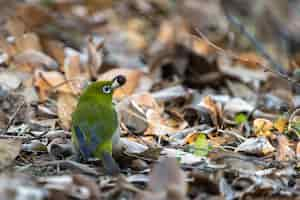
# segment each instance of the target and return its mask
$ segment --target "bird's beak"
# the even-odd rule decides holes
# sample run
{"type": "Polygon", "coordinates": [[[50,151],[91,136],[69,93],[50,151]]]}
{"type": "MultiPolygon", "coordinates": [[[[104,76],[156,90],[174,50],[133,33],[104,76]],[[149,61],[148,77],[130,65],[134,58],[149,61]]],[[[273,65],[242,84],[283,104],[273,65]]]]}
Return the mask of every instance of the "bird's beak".
{"type": "Polygon", "coordinates": [[[122,86],[126,83],[126,79],[123,75],[120,75],[116,76],[114,79],[113,77],[111,88],[114,90],[122,86]]]}

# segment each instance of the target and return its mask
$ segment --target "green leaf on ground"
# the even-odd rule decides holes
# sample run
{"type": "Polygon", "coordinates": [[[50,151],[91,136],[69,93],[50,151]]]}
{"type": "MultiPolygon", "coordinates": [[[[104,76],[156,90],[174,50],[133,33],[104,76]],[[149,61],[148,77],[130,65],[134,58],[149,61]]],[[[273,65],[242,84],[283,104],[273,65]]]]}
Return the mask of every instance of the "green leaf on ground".
{"type": "Polygon", "coordinates": [[[207,139],[205,134],[201,133],[200,133],[195,142],[193,145],[193,154],[197,156],[207,156],[209,152],[213,149],[211,145],[209,143],[207,139]]]}
{"type": "Polygon", "coordinates": [[[234,119],[235,122],[240,125],[241,124],[247,121],[248,120],[248,116],[247,115],[243,113],[240,113],[236,115],[234,119]]]}

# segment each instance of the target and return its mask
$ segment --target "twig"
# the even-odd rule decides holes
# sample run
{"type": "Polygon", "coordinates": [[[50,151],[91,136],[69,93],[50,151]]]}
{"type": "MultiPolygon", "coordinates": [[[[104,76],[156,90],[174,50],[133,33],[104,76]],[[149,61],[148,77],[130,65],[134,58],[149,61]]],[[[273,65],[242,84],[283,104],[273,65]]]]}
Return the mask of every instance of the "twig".
{"type": "Polygon", "coordinates": [[[53,160],[55,161],[51,161],[35,164],[33,165],[41,167],[46,166],[52,166],[61,165],[66,168],[73,168],[79,170],[84,173],[97,176],[100,174],[97,171],[92,168],[91,168],[86,165],[70,160],[53,160]]]}
{"type": "Polygon", "coordinates": [[[238,29],[240,33],[246,37],[261,55],[267,60],[268,60],[271,65],[276,70],[281,74],[284,68],[281,64],[279,64],[276,62],[274,60],[265,49],[257,39],[247,31],[244,25],[239,21],[237,17],[234,16],[229,13],[229,10],[225,9],[225,11],[227,18],[231,24],[232,24],[238,29]]]}
{"type": "Polygon", "coordinates": [[[23,100],[21,104],[17,107],[16,111],[14,112],[10,118],[8,123],[4,130],[3,129],[2,134],[6,133],[10,127],[14,122],[15,119],[17,115],[25,104],[26,102],[23,100]]]}
{"type": "Polygon", "coordinates": [[[222,48],[210,41],[205,34],[200,31],[199,29],[195,29],[195,30],[198,35],[194,37],[199,40],[198,36],[199,37],[203,39],[208,45],[215,49],[216,49],[218,54],[226,56],[231,58],[235,60],[237,60],[248,63],[253,63],[253,62],[257,65],[261,67],[265,70],[270,72],[276,75],[282,79],[291,82],[291,83],[300,87],[300,83],[298,83],[298,81],[290,77],[289,76],[278,71],[273,69],[267,65],[264,64],[260,62],[252,60],[250,62],[250,60],[246,58],[242,58],[237,55],[222,48]]]}
{"type": "Polygon", "coordinates": [[[208,134],[216,130],[216,128],[211,128],[205,129],[208,127],[205,125],[198,125],[200,126],[196,126],[189,128],[187,128],[183,130],[179,131],[176,133],[172,133],[170,137],[172,140],[172,138],[177,139],[181,139],[185,137],[190,133],[200,131],[201,133],[208,134]]]}
{"type": "Polygon", "coordinates": [[[28,142],[32,140],[35,140],[43,138],[44,136],[48,134],[48,131],[43,132],[41,135],[39,135],[34,137],[22,136],[6,135],[0,135],[0,139],[11,139],[22,140],[22,142],[28,142]]]}
{"type": "Polygon", "coordinates": [[[243,141],[247,140],[248,139],[244,137],[237,133],[233,131],[219,129],[217,131],[221,133],[228,134],[234,136],[239,139],[243,141]]]}
{"type": "Polygon", "coordinates": [[[300,112],[300,108],[296,108],[298,109],[295,109],[291,115],[290,115],[288,123],[288,130],[291,130],[295,132],[296,134],[297,135],[298,135],[296,130],[292,127],[293,123],[293,120],[296,115],[300,112]]]}

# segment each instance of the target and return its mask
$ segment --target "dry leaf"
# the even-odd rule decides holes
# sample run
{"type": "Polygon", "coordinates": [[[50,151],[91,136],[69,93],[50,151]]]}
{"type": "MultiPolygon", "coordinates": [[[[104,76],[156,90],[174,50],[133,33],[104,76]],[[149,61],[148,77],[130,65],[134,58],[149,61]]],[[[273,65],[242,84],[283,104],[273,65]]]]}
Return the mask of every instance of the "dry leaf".
{"type": "Polygon", "coordinates": [[[183,171],[179,167],[175,158],[166,158],[156,165],[150,174],[150,178],[147,191],[139,193],[137,199],[144,200],[156,199],[159,200],[182,200],[186,199],[187,187],[185,180],[185,175],[183,171]]]}
{"type": "Polygon", "coordinates": [[[22,143],[22,141],[20,140],[2,139],[0,139],[0,168],[2,168],[6,167],[10,165],[12,161],[16,160],[15,159],[19,154],[21,149],[22,143]]]}
{"type": "Polygon", "coordinates": [[[0,84],[2,88],[3,90],[3,88],[10,91],[10,90],[14,90],[18,88],[21,85],[22,81],[20,77],[18,76],[16,72],[10,71],[4,71],[0,73],[0,84]]]}
{"type": "Polygon", "coordinates": [[[39,67],[43,66],[49,69],[57,69],[58,67],[58,65],[56,61],[47,55],[41,52],[35,50],[31,50],[31,49],[23,52],[14,56],[13,60],[16,65],[29,65],[33,68],[39,67]]]}
{"type": "Polygon", "coordinates": [[[262,156],[266,155],[275,151],[275,149],[270,143],[267,138],[263,137],[258,137],[256,138],[250,138],[245,141],[238,146],[235,151],[238,152],[242,152],[255,155],[262,156]]]}
{"type": "Polygon", "coordinates": [[[239,60],[237,60],[237,63],[250,68],[255,69],[259,68],[261,66],[259,65],[264,63],[264,59],[257,54],[258,53],[252,52],[244,52],[239,54],[239,60]]]}
{"type": "Polygon", "coordinates": [[[46,53],[50,56],[54,58],[59,64],[61,66],[65,65],[64,64],[65,56],[64,48],[64,44],[58,41],[54,40],[50,40],[44,39],[46,40],[42,40],[42,43],[46,53]]]}
{"type": "Polygon", "coordinates": [[[25,33],[27,29],[26,30],[26,25],[19,19],[21,18],[15,17],[10,17],[8,21],[6,22],[5,27],[11,35],[17,38],[17,37],[21,36],[25,33]]]}
{"type": "Polygon", "coordinates": [[[26,29],[32,30],[33,29],[43,25],[46,23],[49,23],[53,21],[53,18],[50,13],[45,7],[39,6],[36,4],[18,4],[18,5],[15,11],[16,12],[16,16],[23,20],[21,21],[24,22],[26,29]]]}
{"type": "Polygon", "coordinates": [[[140,51],[147,47],[147,43],[143,35],[141,34],[136,31],[130,30],[128,30],[126,35],[129,43],[134,50],[140,50],[140,51]]]}
{"type": "Polygon", "coordinates": [[[104,41],[102,40],[99,42],[95,41],[92,37],[89,37],[87,46],[88,56],[88,65],[90,72],[91,77],[96,78],[97,76],[98,71],[99,71],[103,61],[103,51],[104,41]]]}
{"type": "Polygon", "coordinates": [[[140,106],[144,108],[145,109],[151,109],[155,110],[159,112],[161,112],[163,111],[161,107],[158,104],[154,98],[150,93],[146,92],[142,93],[134,95],[131,96],[131,101],[140,106]]]}
{"type": "Polygon", "coordinates": [[[68,84],[72,90],[73,92],[73,94],[77,95],[81,93],[82,90],[85,83],[86,82],[89,80],[88,74],[83,72],[82,72],[80,64],[80,57],[77,53],[76,55],[69,56],[65,59],[64,66],[64,70],[66,79],[69,80],[68,84]]]}
{"type": "Polygon", "coordinates": [[[193,38],[192,40],[193,44],[192,42],[193,47],[192,45],[193,50],[196,54],[201,55],[208,56],[210,54],[214,53],[216,50],[209,45],[205,40],[198,38],[197,39],[193,38]]]}
{"type": "Polygon", "coordinates": [[[164,21],[163,21],[160,26],[159,32],[157,37],[160,42],[166,45],[169,44],[173,43],[175,38],[175,32],[173,24],[168,20],[164,21]]]}
{"type": "Polygon", "coordinates": [[[42,50],[41,43],[40,45],[40,40],[37,34],[33,33],[26,33],[21,36],[17,37],[15,43],[16,43],[16,47],[18,51],[19,52],[23,52],[29,50],[34,50],[38,52],[41,52],[42,50]]]}
{"type": "Polygon", "coordinates": [[[73,95],[69,94],[60,93],[58,97],[57,104],[57,111],[59,119],[63,128],[69,130],[71,126],[72,116],[73,111],[74,111],[77,104],[77,100],[73,95]]]}
{"type": "Polygon", "coordinates": [[[64,77],[60,72],[54,71],[49,72],[37,70],[34,77],[34,86],[38,88],[40,100],[42,101],[46,100],[50,91],[57,91],[65,93],[72,93],[72,91],[71,89],[64,78],[64,77]],[[65,83],[67,84],[62,84],[65,83]]]}
{"type": "Polygon", "coordinates": [[[294,160],[295,158],[295,152],[290,147],[289,148],[290,144],[286,136],[282,135],[278,135],[277,137],[278,145],[276,159],[279,161],[283,161],[294,160]]]}
{"type": "Polygon", "coordinates": [[[16,50],[15,45],[7,41],[4,37],[0,36],[0,47],[1,51],[5,52],[8,56],[8,60],[9,59],[15,55],[17,54],[17,48],[16,50]]]}
{"type": "Polygon", "coordinates": [[[219,126],[219,122],[221,115],[220,107],[217,104],[210,96],[205,96],[207,97],[204,97],[199,105],[202,106],[210,111],[210,116],[212,120],[214,125],[218,127],[219,126]]]}
{"type": "Polygon", "coordinates": [[[254,132],[256,136],[264,136],[268,137],[272,135],[273,124],[270,120],[266,119],[258,118],[254,120],[253,123],[254,132]]]}
{"type": "Polygon", "coordinates": [[[274,125],[273,125],[275,129],[277,129],[280,133],[284,133],[284,132],[287,127],[288,121],[287,119],[283,117],[279,117],[274,123],[274,125]]]}
{"type": "Polygon", "coordinates": [[[184,144],[193,144],[197,139],[199,135],[199,133],[191,133],[187,135],[184,139],[184,144]]]}
{"type": "Polygon", "coordinates": [[[98,80],[111,80],[118,75],[122,75],[125,76],[127,80],[125,85],[118,89],[114,92],[114,98],[118,99],[122,99],[124,97],[129,96],[134,93],[135,89],[137,88],[140,83],[140,79],[142,76],[142,72],[138,70],[124,69],[125,68],[121,69],[119,68],[117,69],[113,69],[104,73],[99,76],[98,80]]]}

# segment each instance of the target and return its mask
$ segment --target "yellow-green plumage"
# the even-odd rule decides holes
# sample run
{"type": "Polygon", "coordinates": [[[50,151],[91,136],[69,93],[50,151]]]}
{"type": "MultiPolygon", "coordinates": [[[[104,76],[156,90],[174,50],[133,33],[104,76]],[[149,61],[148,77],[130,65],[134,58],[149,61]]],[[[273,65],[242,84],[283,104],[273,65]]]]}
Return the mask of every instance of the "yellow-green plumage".
{"type": "MultiPolygon", "coordinates": [[[[112,100],[112,94],[114,89],[120,86],[126,82],[124,77],[121,79],[117,77],[111,81],[100,81],[93,83],[86,88],[80,97],[76,108],[72,115],[72,141],[76,150],[84,157],[94,157],[102,159],[103,153],[106,152],[110,154],[112,153],[112,143],[113,135],[118,132],[118,118],[112,100]]],[[[117,137],[114,137],[115,140],[117,137]]]]}

